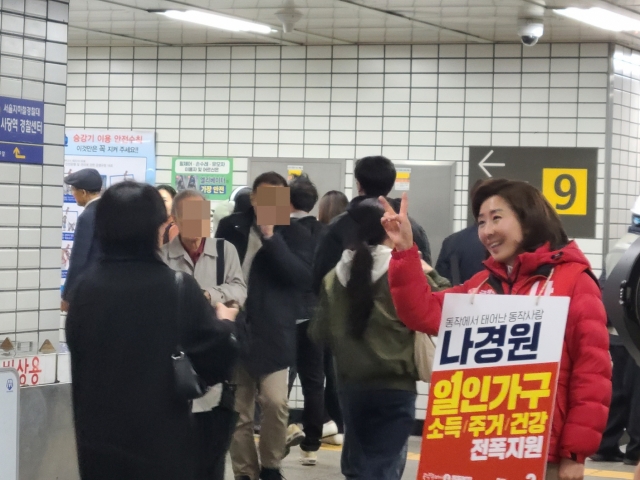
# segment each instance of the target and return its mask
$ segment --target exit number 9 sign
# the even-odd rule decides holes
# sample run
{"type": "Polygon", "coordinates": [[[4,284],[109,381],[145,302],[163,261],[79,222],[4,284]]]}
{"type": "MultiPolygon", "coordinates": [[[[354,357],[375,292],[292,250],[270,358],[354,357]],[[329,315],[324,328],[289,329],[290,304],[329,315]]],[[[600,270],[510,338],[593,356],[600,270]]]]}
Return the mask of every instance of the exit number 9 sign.
{"type": "Polygon", "coordinates": [[[542,192],[551,205],[559,215],[569,215],[582,216],[587,215],[588,169],[580,169],[544,168],[542,175],[542,192]]]}

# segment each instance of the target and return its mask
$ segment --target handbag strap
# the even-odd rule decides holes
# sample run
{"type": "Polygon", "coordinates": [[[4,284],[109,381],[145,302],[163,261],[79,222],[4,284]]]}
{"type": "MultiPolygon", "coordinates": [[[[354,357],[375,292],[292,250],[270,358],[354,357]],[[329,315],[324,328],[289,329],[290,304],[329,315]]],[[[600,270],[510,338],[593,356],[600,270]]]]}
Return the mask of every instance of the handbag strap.
{"type": "Polygon", "coordinates": [[[217,277],[217,286],[224,284],[224,267],[225,269],[224,261],[225,263],[224,254],[224,239],[216,239],[217,255],[216,263],[217,277]]]}
{"type": "Polygon", "coordinates": [[[174,280],[176,293],[177,297],[175,313],[176,317],[175,323],[176,325],[176,334],[177,342],[175,355],[179,357],[185,353],[182,350],[180,338],[181,336],[181,332],[182,300],[184,288],[184,278],[182,272],[176,271],[174,273],[174,280]]]}

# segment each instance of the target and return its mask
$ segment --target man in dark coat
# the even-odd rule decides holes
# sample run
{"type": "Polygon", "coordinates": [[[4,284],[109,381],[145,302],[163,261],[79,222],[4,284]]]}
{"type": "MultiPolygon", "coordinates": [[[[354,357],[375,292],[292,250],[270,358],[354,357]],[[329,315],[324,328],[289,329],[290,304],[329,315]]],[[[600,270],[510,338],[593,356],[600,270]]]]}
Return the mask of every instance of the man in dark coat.
{"type": "Polygon", "coordinates": [[[74,234],[74,241],[70,256],[69,265],[63,290],[61,310],[68,311],[69,295],[76,286],[80,275],[100,256],[100,245],[94,236],[95,212],[102,187],[102,178],[97,170],[88,168],[80,170],[65,177],[64,182],[71,187],[71,191],[78,205],[85,208],[78,218],[74,234]]]}
{"type": "MultiPolygon", "coordinates": [[[[453,286],[462,284],[484,269],[483,261],[488,258],[488,252],[479,239],[477,225],[475,222],[466,228],[447,237],[443,242],[441,249],[435,268],[438,273],[449,280],[453,286]]],[[[483,182],[483,180],[478,180],[469,191],[469,204],[471,205],[476,192],[483,182]]]]}
{"type": "MultiPolygon", "coordinates": [[[[389,159],[383,156],[369,156],[357,161],[354,171],[359,196],[355,197],[348,206],[346,212],[336,217],[331,223],[317,248],[313,264],[313,288],[315,293],[319,292],[324,276],[335,267],[341,257],[343,251],[351,246],[357,226],[349,212],[367,198],[376,198],[380,196],[387,196],[394,186],[396,175],[395,167],[389,159]]],[[[431,254],[428,239],[424,230],[414,220],[410,218],[414,239],[423,258],[427,263],[431,264],[431,254]]],[[[391,204],[398,212],[399,208],[399,201],[391,200],[391,204]]]]}
{"type": "Polygon", "coordinates": [[[258,225],[255,210],[263,207],[257,204],[257,194],[263,188],[287,186],[286,180],[274,171],[259,176],[254,182],[252,190],[252,208],[243,213],[235,213],[221,220],[215,236],[231,242],[237,249],[248,289],[245,305],[249,335],[248,345],[241,354],[241,360],[235,374],[236,392],[236,409],[240,417],[230,450],[234,474],[237,480],[268,480],[281,479],[280,466],[285,452],[288,417],[287,381],[289,368],[295,364],[296,336],[296,323],[299,313],[300,296],[311,284],[311,235],[303,226],[293,223],[289,226],[258,225]],[[263,413],[260,437],[260,466],[253,436],[253,428],[256,391],[259,391],[259,401],[263,413]]]}
{"type": "Polygon", "coordinates": [[[487,258],[487,250],[480,241],[478,235],[478,226],[474,223],[468,227],[447,237],[443,242],[441,249],[435,268],[438,273],[449,280],[452,285],[459,285],[470,279],[474,275],[484,269],[483,261],[487,258]]]}

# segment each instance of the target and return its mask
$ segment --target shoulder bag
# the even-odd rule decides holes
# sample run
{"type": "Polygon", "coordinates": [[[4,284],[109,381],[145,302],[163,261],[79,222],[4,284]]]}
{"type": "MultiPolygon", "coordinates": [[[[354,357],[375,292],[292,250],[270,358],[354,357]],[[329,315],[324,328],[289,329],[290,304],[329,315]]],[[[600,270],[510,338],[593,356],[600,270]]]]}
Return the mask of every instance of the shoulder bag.
{"type": "Polygon", "coordinates": [[[172,355],[172,359],[177,395],[183,399],[188,401],[202,397],[206,392],[206,387],[195,371],[189,358],[185,353],[181,346],[180,342],[182,309],[181,304],[183,300],[184,281],[182,272],[175,272],[175,281],[177,293],[176,321],[177,329],[177,343],[175,351],[172,355]]]}
{"type": "Polygon", "coordinates": [[[420,380],[427,383],[431,382],[432,371],[435,354],[436,346],[432,338],[426,333],[416,331],[414,341],[414,361],[418,372],[418,376],[420,380]]]}

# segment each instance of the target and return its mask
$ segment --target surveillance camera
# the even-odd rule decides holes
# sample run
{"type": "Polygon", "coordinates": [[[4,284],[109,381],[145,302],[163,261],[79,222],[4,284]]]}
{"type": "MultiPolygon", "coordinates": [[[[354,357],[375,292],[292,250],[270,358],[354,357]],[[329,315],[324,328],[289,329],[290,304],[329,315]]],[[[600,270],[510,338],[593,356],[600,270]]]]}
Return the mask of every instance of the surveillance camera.
{"type": "Polygon", "coordinates": [[[522,23],[521,23],[518,29],[518,36],[520,36],[522,43],[526,46],[533,46],[537,43],[539,39],[543,34],[544,29],[544,25],[541,21],[535,20],[526,20],[522,23]]]}

